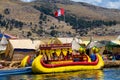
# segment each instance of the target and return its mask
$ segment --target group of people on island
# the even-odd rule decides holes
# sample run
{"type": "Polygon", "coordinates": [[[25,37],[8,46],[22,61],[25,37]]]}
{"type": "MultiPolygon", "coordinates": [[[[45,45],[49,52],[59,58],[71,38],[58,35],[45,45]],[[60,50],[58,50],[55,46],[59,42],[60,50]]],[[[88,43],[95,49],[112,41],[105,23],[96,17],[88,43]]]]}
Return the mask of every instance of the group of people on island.
{"type": "MultiPolygon", "coordinates": [[[[55,50],[52,54],[51,60],[68,60],[72,59],[74,62],[83,61],[87,61],[88,60],[87,56],[89,56],[91,60],[91,61],[95,61],[97,57],[96,58],[96,53],[100,52],[98,51],[100,50],[96,47],[94,47],[90,49],[88,50],[90,51],[86,51],[89,49],[87,49],[80,47],[79,50],[72,50],[72,52],[69,51],[69,48],[66,55],[64,55],[64,52],[61,48],[61,51],[59,55],[60,56],[58,56],[56,51],[55,50]]],[[[45,60],[49,60],[47,55],[45,53],[44,56],[45,60]]]]}
{"type": "Polygon", "coordinates": [[[95,61],[97,57],[96,58],[96,53],[100,52],[98,51],[100,50],[96,47],[94,47],[90,49],[86,49],[81,47],[81,48],[78,49],[80,50],[73,50],[72,54],[73,56],[73,61],[87,61],[88,60],[87,57],[88,55],[90,57],[91,61],[95,61]],[[76,58],[76,56],[77,56],[77,57],[76,58]]]}

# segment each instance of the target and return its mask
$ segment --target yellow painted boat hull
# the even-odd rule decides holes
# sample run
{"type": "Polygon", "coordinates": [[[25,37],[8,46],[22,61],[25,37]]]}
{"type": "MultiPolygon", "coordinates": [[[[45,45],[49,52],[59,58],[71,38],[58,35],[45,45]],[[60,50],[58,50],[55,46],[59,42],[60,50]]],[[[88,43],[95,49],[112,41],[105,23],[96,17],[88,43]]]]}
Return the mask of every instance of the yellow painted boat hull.
{"type": "Polygon", "coordinates": [[[26,58],[25,56],[21,62],[20,66],[22,67],[26,67],[27,63],[27,61],[30,56],[26,56],[26,58]]]}
{"type": "Polygon", "coordinates": [[[50,67],[45,67],[41,64],[40,60],[41,62],[42,56],[43,55],[40,55],[36,58],[34,60],[32,64],[32,71],[35,73],[47,73],[60,72],[65,72],[74,71],[85,70],[89,70],[100,69],[104,66],[104,62],[102,58],[99,54],[96,54],[98,58],[98,63],[95,65],[83,65],[85,64],[79,65],[75,65],[63,66],[48,68],[50,67]]]}

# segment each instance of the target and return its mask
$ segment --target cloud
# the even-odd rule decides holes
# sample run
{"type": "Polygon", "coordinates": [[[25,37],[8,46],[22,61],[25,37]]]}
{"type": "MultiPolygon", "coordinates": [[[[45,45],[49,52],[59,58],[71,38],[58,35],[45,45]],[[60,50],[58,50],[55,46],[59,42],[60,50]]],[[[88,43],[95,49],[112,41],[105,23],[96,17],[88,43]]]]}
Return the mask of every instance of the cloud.
{"type": "Polygon", "coordinates": [[[80,2],[84,2],[95,5],[97,6],[103,2],[103,0],[73,0],[71,1],[80,2]]]}
{"type": "Polygon", "coordinates": [[[101,0],[71,0],[76,2],[80,2],[93,3],[101,3],[103,1],[101,0]]]}
{"type": "Polygon", "coordinates": [[[36,0],[22,0],[20,1],[27,2],[31,2],[36,0]]]}
{"type": "MultiPolygon", "coordinates": [[[[120,0],[73,0],[71,1],[80,2],[84,2],[92,4],[98,6],[109,8],[113,8],[120,9],[120,0]]],[[[36,0],[22,0],[20,1],[27,2],[31,2],[36,0]]]]}
{"type": "Polygon", "coordinates": [[[111,8],[113,8],[120,9],[120,1],[118,2],[108,2],[108,5],[107,3],[106,7],[111,8]]]}
{"type": "Polygon", "coordinates": [[[98,6],[109,8],[113,8],[120,9],[120,0],[71,0],[73,1],[80,2],[84,2],[92,4],[98,6]]]}
{"type": "Polygon", "coordinates": [[[101,0],[96,0],[96,2],[100,2],[99,3],[103,1],[101,0]]]}

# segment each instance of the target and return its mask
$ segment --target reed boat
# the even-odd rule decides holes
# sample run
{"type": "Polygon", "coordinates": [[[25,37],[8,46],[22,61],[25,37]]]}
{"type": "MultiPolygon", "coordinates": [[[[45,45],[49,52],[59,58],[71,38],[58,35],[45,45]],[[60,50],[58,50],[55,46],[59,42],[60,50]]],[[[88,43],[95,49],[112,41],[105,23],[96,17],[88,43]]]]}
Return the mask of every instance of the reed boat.
{"type": "Polygon", "coordinates": [[[31,58],[28,54],[27,56],[23,58],[21,62],[20,67],[26,67],[31,66],[30,61],[31,58]]]}
{"type": "Polygon", "coordinates": [[[23,68],[10,69],[4,69],[2,70],[1,68],[0,72],[0,76],[13,75],[24,74],[28,74],[32,73],[32,71],[31,67],[21,67],[23,68]]]}
{"type": "Polygon", "coordinates": [[[46,73],[61,72],[77,71],[82,70],[89,70],[102,69],[104,65],[104,62],[100,54],[98,52],[96,55],[96,59],[95,61],[91,61],[90,57],[86,54],[85,54],[81,56],[79,55],[75,56],[77,55],[73,56],[72,53],[71,44],[50,44],[48,45],[41,45],[40,48],[41,51],[39,56],[34,59],[32,63],[32,71],[35,73],[46,73]]]}

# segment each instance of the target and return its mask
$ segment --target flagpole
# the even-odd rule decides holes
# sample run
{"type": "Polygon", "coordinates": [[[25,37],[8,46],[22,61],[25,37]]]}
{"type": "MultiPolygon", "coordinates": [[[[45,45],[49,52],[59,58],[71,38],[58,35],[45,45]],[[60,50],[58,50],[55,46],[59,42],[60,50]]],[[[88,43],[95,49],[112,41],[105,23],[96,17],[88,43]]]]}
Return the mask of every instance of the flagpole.
{"type": "MultiPolygon", "coordinates": [[[[65,11],[64,14],[64,21],[66,24],[65,17],[65,11]]],[[[65,33],[64,34],[65,36],[63,37],[67,37],[65,33]]],[[[67,39],[66,42],[67,44],[67,39]]]]}
{"type": "MultiPolygon", "coordinates": [[[[78,28],[78,19],[75,15],[76,23],[76,27],[78,28]]],[[[75,29],[77,33],[78,33],[77,30],[77,29],[75,29]]]]}
{"type": "Polygon", "coordinates": [[[76,18],[77,27],[78,29],[78,18],[76,18]]]}
{"type": "Polygon", "coordinates": [[[64,15],[64,22],[66,22],[65,19],[65,12],[64,15]]]}

